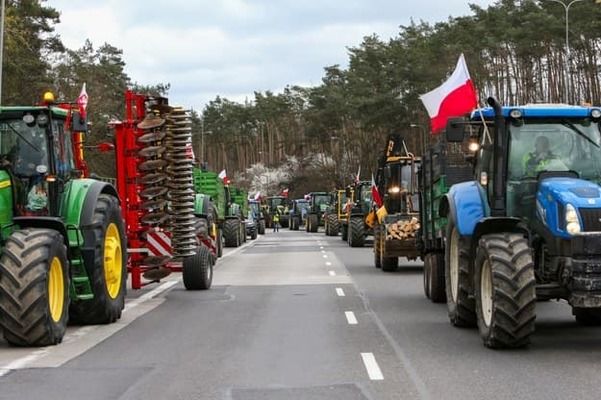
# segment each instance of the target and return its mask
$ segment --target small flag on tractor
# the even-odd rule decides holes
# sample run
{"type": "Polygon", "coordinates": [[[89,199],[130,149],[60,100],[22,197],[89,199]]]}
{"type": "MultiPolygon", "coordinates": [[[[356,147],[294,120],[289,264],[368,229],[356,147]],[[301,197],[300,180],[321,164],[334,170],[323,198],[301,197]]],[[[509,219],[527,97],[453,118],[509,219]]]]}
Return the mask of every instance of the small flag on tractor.
{"type": "Polygon", "coordinates": [[[288,198],[289,190],[289,188],[285,188],[287,189],[282,190],[281,195],[287,198],[288,198]]]}
{"type": "Polygon", "coordinates": [[[223,169],[218,175],[218,176],[221,180],[225,182],[227,179],[227,174],[225,169],[223,169]]]}
{"type": "Polygon", "coordinates": [[[447,122],[449,118],[461,116],[472,111],[478,104],[476,91],[470,76],[466,63],[464,55],[461,54],[456,67],[453,73],[446,82],[437,88],[421,96],[420,97],[431,119],[431,127],[433,135],[439,133],[445,129],[447,122]]]}
{"type": "Polygon", "coordinates": [[[261,196],[261,192],[260,191],[256,193],[254,197],[254,200],[259,200],[261,196]]]}
{"type": "Polygon", "coordinates": [[[373,174],[372,175],[371,186],[372,194],[372,198],[378,208],[382,207],[383,203],[376,184],[375,181],[373,174]]]}
{"type": "Polygon", "coordinates": [[[85,121],[86,117],[86,113],[88,102],[88,95],[86,89],[86,83],[83,83],[83,84],[79,97],[77,98],[77,102],[79,109],[81,119],[85,121]]]}
{"type": "Polygon", "coordinates": [[[355,182],[357,185],[360,181],[361,170],[361,166],[359,166],[358,171],[355,177],[355,182]]]}

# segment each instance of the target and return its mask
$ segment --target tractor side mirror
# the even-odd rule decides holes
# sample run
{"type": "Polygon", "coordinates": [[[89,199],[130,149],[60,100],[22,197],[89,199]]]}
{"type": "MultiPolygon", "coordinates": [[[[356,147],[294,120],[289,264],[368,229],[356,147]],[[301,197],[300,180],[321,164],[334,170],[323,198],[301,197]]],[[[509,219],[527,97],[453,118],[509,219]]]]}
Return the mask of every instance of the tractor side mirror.
{"type": "Polygon", "coordinates": [[[465,137],[466,127],[466,122],[465,118],[450,118],[447,123],[446,130],[446,137],[448,142],[453,143],[463,142],[465,137]]]}
{"type": "Polygon", "coordinates": [[[82,118],[80,113],[76,111],[72,113],[72,126],[71,128],[73,132],[87,132],[88,129],[87,124],[87,119],[82,118]]]}

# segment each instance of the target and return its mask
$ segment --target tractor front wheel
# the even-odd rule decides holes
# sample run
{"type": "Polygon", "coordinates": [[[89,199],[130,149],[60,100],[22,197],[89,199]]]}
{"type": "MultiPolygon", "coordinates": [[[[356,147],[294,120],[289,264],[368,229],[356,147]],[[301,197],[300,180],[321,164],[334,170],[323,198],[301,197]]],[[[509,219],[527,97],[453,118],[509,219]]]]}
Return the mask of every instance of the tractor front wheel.
{"type": "Polygon", "coordinates": [[[485,346],[492,348],[509,348],[522,347],[530,343],[530,335],[534,332],[535,324],[536,284],[532,252],[527,239],[523,235],[514,233],[500,233],[484,235],[480,239],[475,262],[475,277],[474,281],[478,327],[485,346]]]}
{"type": "Polygon", "coordinates": [[[73,301],[70,310],[70,319],[77,324],[105,324],[114,322],[120,318],[125,302],[127,271],[127,249],[125,238],[124,226],[118,199],[113,196],[102,194],[97,199],[92,222],[92,229],[84,232],[84,242],[82,252],[89,252],[88,256],[84,255],[84,261],[93,294],[93,299],[73,301]]]}
{"type": "Polygon", "coordinates": [[[429,297],[433,303],[443,303],[446,301],[445,282],[444,271],[445,267],[444,260],[444,255],[440,253],[432,253],[427,255],[424,264],[424,273],[426,276],[426,265],[427,267],[428,289],[429,297]],[[430,258],[428,263],[428,257],[430,258]]]}
{"type": "Polygon", "coordinates": [[[182,274],[184,286],[188,290],[206,290],[211,287],[213,275],[213,269],[215,262],[215,258],[205,246],[200,246],[194,255],[184,259],[182,265],[182,274]]]}
{"type": "Polygon", "coordinates": [[[58,231],[43,229],[25,229],[14,232],[7,240],[0,259],[0,325],[7,343],[18,346],[39,346],[54,345],[61,342],[65,333],[68,320],[69,296],[69,271],[66,246],[62,235],[58,231]]]}
{"type": "Polygon", "coordinates": [[[264,220],[260,220],[258,224],[258,234],[263,235],[265,234],[265,228],[266,230],[265,224],[265,220],[263,219],[264,220]]]}
{"type": "Polygon", "coordinates": [[[308,232],[314,233],[318,232],[319,224],[318,216],[316,214],[312,214],[308,216],[307,221],[308,232]]]}
{"type": "Polygon", "coordinates": [[[350,247],[363,247],[365,243],[365,225],[362,217],[353,217],[350,221],[349,227],[348,238],[348,243],[350,247]]]}

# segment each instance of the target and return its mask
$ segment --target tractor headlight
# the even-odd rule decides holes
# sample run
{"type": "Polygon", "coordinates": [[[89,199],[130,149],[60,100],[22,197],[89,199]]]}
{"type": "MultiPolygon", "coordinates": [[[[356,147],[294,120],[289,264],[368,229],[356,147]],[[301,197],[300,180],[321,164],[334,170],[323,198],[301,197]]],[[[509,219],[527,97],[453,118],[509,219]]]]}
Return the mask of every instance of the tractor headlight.
{"type": "Polygon", "coordinates": [[[572,204],[567,204],[565,210],[565,214],[566,230],[568,233],[573,235],[581,232],[581,226],[576,208],[572,204]]]}
{"type": "Polygon", "coordinates": [[[388,191],[391,194],[396,194],[400,193],[401,190],[399,186],[393,186],[389,188],[388,191]]]}

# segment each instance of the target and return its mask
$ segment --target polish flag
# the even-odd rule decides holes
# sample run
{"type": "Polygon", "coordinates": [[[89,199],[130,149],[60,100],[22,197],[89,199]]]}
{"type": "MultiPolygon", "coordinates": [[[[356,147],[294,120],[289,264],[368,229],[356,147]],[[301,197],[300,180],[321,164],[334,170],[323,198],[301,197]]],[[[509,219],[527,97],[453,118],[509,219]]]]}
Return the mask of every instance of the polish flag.
{"type": "Polygon", "coordinates": [[[376,184],[375,181],[373,174],[372,175],[371,186],[372,194],[372,198],[373,200],[376,204],[378,208],[382,207],[383,203],[376,184]]]}
{"type": "Polygon", "coordinates": [[[287,198],[289,193],[289,188],[287,188],[283,190],[282,191],[281,193],[282,195],[283,196],[287,198]]]}
{"type": "Polygon", "coordinates": [[[261,196],[260,190],[259,193],[258,191],[254,197],[254,200],[259,200],[261,196]]]}
{"type": "Polygon", "coordinates": [[[227,174],[225,169],[223,169],[218,175],[218,176],[221,180],[226,181],[227,179],[227,174]]]}
{"type": "Polygon", "coordinates": [[[84,120],[86,119],[86,112],[89,98],[86,89],[86,83],[83,83],[83,84],[79,97],[77,98],[77,102],[79,109],[81,119],[84,120]]]}
{"type": "Polygon", "coordinates": [[[447,81],[437,88],[421,96],[420,97],[431,119],[432,133],[437,134],[446,128],[447,120],[452,117],[461,116],[472,111],[477,105],[477,94],[469,73],[463,53],[461,54],[454,72],[447,81]]]}

